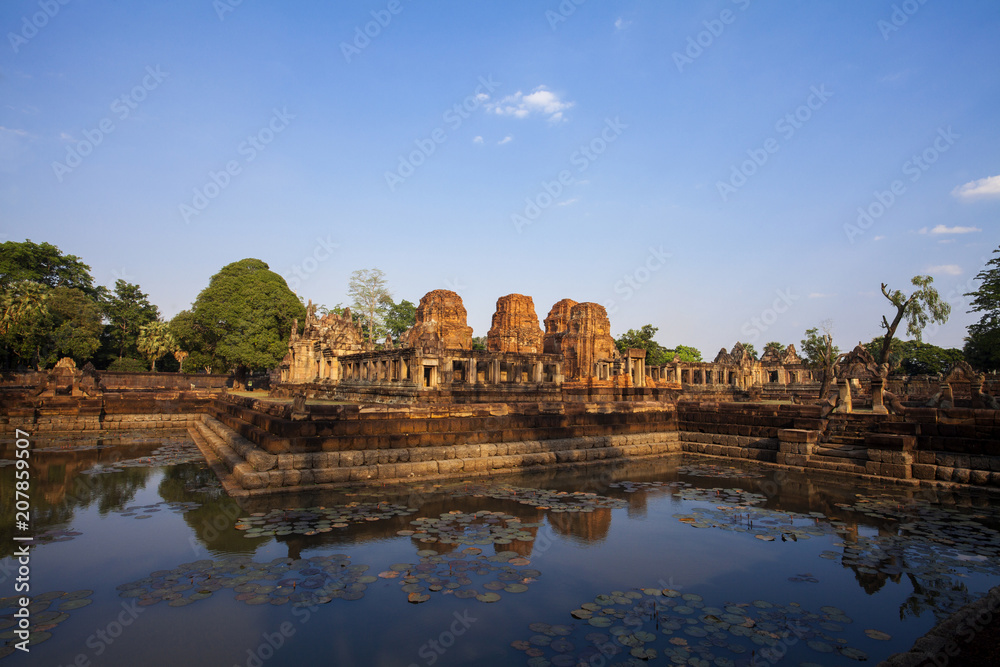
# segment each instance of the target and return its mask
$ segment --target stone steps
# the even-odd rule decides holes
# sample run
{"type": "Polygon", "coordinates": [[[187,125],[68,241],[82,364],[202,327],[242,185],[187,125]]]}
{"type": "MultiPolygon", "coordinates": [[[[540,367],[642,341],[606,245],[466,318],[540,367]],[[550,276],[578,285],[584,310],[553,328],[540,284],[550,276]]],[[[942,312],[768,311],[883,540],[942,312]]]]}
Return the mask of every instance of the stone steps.
{"type": "Polygon", "coordinates": [[[815,455],[824,456],[842,459],[857,459],[863,461],[868,461],[868,452],[867,448],[860,446],[844,445],[830,446],[825,443],[818,445],[815,451],[815,455]]]}
{"type": "Polygon", "coordinates": [[[215,454],[232,474],[226,479],[244,490],[240,493],[262,493],[274,490],[307,487],[317,484],[378,480],[382,481],[457,475],[487,475],[493,472],[540,466],[579,463],[590,461],[662,455],[681,451],[675,432],[603,436],[520,442],[393,449],[377,449],[269,455],[219,421],[209,418],[195,426],[195,433],[215,454]]]}
{"type": "Polygon", "coordinates": [[[822,470],[844,472],[848,472],[858,474],[866,474],[868,468],[863,464],[855,464],[839,457],[831,457],[819,454],[805,456],[807,463],[807,467],[822,470]]]}
{"type": "Polygon", "coordinates": [[[865,437],[862,435],[828,435],[820,437],[820,444],[824,446],[863,446],[865,442],[865,437]]]}

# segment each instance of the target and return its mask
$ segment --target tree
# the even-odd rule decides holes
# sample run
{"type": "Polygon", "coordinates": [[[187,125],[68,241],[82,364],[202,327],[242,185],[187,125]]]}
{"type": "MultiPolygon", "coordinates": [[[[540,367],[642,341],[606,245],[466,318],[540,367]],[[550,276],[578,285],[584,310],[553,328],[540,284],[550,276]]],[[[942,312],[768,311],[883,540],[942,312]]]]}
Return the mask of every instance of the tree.
{"type": "Polygon", "coordinates": [[[674,348],[666,350],[669,360],[672,360],[674,356],[677,356],[680,362],[696,363],[703,362],[702,354],[697,348],[681,345],[679,345],[674,348]]]}
{"type": "Polygon", "coordinates": [[[138,352],[137,337],[142,326],[158,320],[160,316],[158,308],[149,302],[148,297],[137,285],[118,279],[113,292],[106,297],[104,311],[110,323],[110,336],[116,347],[119,359],[125,356],[131,356],[138,352]]]}
{"type": "MultiPolygon", "coordinates": [[[[896,372],[900,367],[900,363],[899,350],[901,341],[897,339],[892,339],[890,347],[889,355],[885,363],[890,374],[896,372]]],[[[869,342],[861,344],[875,359],[879,359],[882,352],[884,336],[877,336],[869,342]]]]}
{"type": "Polygon", "coordinates": [[[186,317],[174,328],[181,331],[181,342],[191,354],[190,365],[215,370],[235,371],[240,377],[248,370],[263,370],[275,367],[287,352],[288,339],[293,320],[305,320],[305,308],[280,275],[271,271],[266,263],[258,259],[248,258],[227,265],[211,278],[209,285],[199,294],[191,310],[190,323],[186,317]]]}
{"type": "Polygon", "coordinates": [[[377,268],[353,271],[349,284],[348,294],[353,300],[352,307],[365,316],[366,330],[369,344],[373,346],[377,339],[384,336],[385,316],[388,309],[392,304],[392,296],[387,287],[383,272],[377,268]]]}
{"type": "Polygon", "coordinates": [[[786,348],[786,347],[779,342],[775,341],[767,343],[764,347],[763,351],[762,356],[767,354],[769,352],[773,352],[778,354],[782,354],[786,348]]]}
{"type": "Polygon", "coordinates": [[[10,284],[3,292],[3,312],[0,316],[0,334],[3,338],[4,347],[12,351],[22,363],[33,363],[38,370],[42,369],[41,348],[45,338],[45,322],[49,315],[48,300],[50,289],[46,285],[28,280],[20,280],[10,284]]]}
{"type": "MultiPolygon", "coordinates": [[[[969,326],[964,350],[966,358],[973,366],[982,370],[1000,370],[1000,257],[995,257],[987,262],[986,266],[975,278],[982,282],[976,291],[964,294],[972,298],[970,313],[982,313],[979,321],[969,326]]],[[[992,254],[1000,254],[1000,246],[992,254]]]]}
{"type": "Polygon", "coordinates": [[[616,346],[622,354],[633,348],[646,350],[645,365],[658,366],[668,363],[672,359],[672,355],[668,355],[668,350],[653,340],[658,328],[646,323],[640,330],[630,329],[616,340],[616,346]]]}
{"type": "Polygon", "coordinates": [[[907,323],[907,334],[920,343],[923,328],[931,321],[942,324],[946,322],[951,310],[950,304],[941,300],[935,288],[931,287],[933,277],[917,275],[912,278],[911,282],[917,289],[908,298],[899,290],[889,292],[885,283],[881,284],[882,293],[897,310],[892,323],[883,315],[881,326],[886,332],[882,338],[882,348],[878,357],[880,366],[889,363],[892,340],[898,326],[905,316],[907,323]]]}
{"type": "Polygon", "coordinates": [[[178,349],[177,342],[170,330],[168,323],[156,321],[142,326],[138,335],[137,346],[139,350],[151,363],[151,371],[156,372],[156,360],[178,349]]]}
{"type": "Polygon", "coordinates": [[[94,289],[89,265],[84,264],[76,255],[63,255],[58,247],[47,243],[35,244],[29,240],[22,242],[7,242],[0,244],[0,287],[7,288],[15,282],[25,280],[39,283],[52,288],[59,286],[78,289],[93,298],[98,296],[102,288],[94,289]]]}
{"type": "Polygon", "coordinates": [[[823,399],[827,396],[835,371],[834,366],[840,354],[839,348],[832,344],[832,322],[826,321],[818,328],[812,328],[805,331],[806,339],[800,341],[802,351],[807,367],[821,371],[821,386],[819,398],[823,399]]]}
{"type": "Polygon", "coordinates": [[[50,316],[48,354],[44,364],[52,363],[65,356],[71,357],[80,365],[91,359],[100,346],[104,325],[101,309],[97,302],[79,289],[60,286],[51,291],[48,300],[48,307],[50,316]]]}
{"type": "Polygon", "coordinates": [[[415,324],[416,318],[416,305],[406,300],[402,300],[397,304],[393,303],[387,310],[385,318],[385,324],[394,341],[399,339],[405,331],[409,329],[415,324]]]}
{"type": "Polygon", "coordinates": [[[190,353],[181,349],[173,350],[173,355],[177,360],[179,364],[179,372],[183,373],[183,367],[185,359],[190,355],[190,353]]]}
{"type": "Polygon", "coordinates": [[[952,348],[948,349],[918,341],[902,341],[898,351],[900,362],[900,368],[906,375],[938,375],[944,373],[958,362],[965,360],[962,351],[952,348]]]}
{"type": "Polygon", "coordinates": [[[487,351],[487,341],[486,337],[481,336],[477,337],[472,337],[472,350],[487,351]]]}
{"type": "Polygon", "coordinates": [[[737,341],[737,345],[742,345],[744,349],[751,358],[756,360],[758,357],[756,350],[752,343],[742,343],[739,341],[737,341]]]}
{"type": "Polygon", "coordinates": [[[196,322],[194,314],[191,310],[184,310],[175,315],[169,324],[169,330],[177,342],[178,350],[174,355],[180,363],[180,372],[195,373],[203,371],[210,374],[215,370],[223,369],[223,362],[215,358],[204,350],[207,331],[196,322]]]}
{"type": "MultiPolygon", "coordinates": [[[[907,375],[936,375],[944,373],[956,363],[965,359],[962,351],[955,349],[948,349],[918,341],[904,341],[893,338],[887,363],[889,374],[898,372],[907,375]]],[[[868,343],[862,345],[873,357],[881,353],[882,337],[877,337],[868,343]]]]}

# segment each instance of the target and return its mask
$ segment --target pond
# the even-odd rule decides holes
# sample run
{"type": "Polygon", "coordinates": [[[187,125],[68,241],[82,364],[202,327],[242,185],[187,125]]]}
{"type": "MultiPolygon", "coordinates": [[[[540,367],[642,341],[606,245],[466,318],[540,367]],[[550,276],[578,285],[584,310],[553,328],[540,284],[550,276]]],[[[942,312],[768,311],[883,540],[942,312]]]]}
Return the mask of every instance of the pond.
{"type": "MultiPolygon", "coordinates": [[[[33,441],[31,474],[30,653],[16,650],[18,597],[0,599],[0,661],[10,665],[372,665],[750,665],[846,665],[878,661],[909,646],[939,620],[1000,582],[1000,508],[987,498],[880,487],[841,477],[809,477],[745,462],[688,455],[526,474],[234,499],[227,496],[185,432],[136,433],[114,440],[50,439],[33,441]]],[[[0,595],[13,597],[18,576],[15,535],[13,451],[3,450],[0,595]]]]}

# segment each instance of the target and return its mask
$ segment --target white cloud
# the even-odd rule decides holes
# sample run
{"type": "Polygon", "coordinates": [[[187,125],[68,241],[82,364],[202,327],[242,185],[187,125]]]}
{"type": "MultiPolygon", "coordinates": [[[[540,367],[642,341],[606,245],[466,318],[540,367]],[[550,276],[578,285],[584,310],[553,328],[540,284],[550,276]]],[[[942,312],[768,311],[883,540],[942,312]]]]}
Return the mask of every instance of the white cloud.
{"type": "Polygon", "coordinates": [[[874,237],[873,240],[877,242],[878,241],[884,240],[886,237],[883,235],[878,235],[874,237]]]}
{"type": "Polygon", "coordinates": [[[503,145],[512,141],[513,139],[512,135],[508,135],[496,143],[498,144],[496,145],[503,145]]]}
{"type": "Polygon", "coordinates": [[[518,118],[525,118],[533,114],[537,113],[547,116],[550,121],[556,122],[564,119],[563,112],[572,107],[574,103],[561,100],[559,95],[550,91],[543,84],[526,96],[520,91],[495,103],[487,103],[486,108],[490,111],[498,115],[512,116],[518,118]]]}
{"type": "Polygon", "coordinates": [[[954,189],[951,193],[955,196],[962,199],[970,199],[980,197],[993,197],[1000,196],[1000,175],[998,175],[969,182],[954,189]]]}
{"type": "Polygon", "coordinates": [[[946,225],[941,224],[929,229],[926,227],[921,228],[918,233],[923,234],[941,235],[942,234],[963,234],[981,232],[982,228],[972,227],[964,227],[960,226],[948,227],[946,225]]]}
{"type": "Polygon", "coordinates": [[[616,30],[622,30],[628,27],[633,22],[624,20],[622,17],[618,17],[614,23],[616,30]]]}
{"type": "Polygon", "coordinates": [[[568,206],[573,204],[578,201],[578,198],[573,198],[565,201],[559,202],[555,205],[562,207],[563,206],[568,206]]]}
{"type": "Polygon", "coordinates": [[[477,136],[473,138],[473,143],[479,144],[483,144],[484,140],[482,136],[477,136]]]}
{"type": "Polygon", "coordinates": [[[935,274],[954,275],[952,276],[961,275],[962,269],[957,265],[939,265],[930,267],[927,269],[928,273],[935,274]]]}

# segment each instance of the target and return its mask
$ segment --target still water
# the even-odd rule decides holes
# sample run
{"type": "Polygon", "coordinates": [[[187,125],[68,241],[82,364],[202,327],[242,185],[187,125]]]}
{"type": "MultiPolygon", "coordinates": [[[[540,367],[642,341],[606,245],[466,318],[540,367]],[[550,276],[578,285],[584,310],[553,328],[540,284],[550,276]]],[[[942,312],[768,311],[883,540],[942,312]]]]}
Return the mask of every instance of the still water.
{"type": "Polygon", "coordinates": [[[541,473],[233,500],[227,496],[184,432],[130,435],[126,440],[38,440],[32,450],[30,581],[32,642],[29,654],[18,650],[16,580],[13,450],[1,450],[0,598],[0,627],[0,659],[4,665],[170,665],[199,666],[358,665],[370,666],[477,665],[849,665],[877,661],[905,648],[947,614],[1000,583],[1000,508],[987,498],[894,490],[834,477],[807,477],[742,462],[689,455],[541,473]]]}

